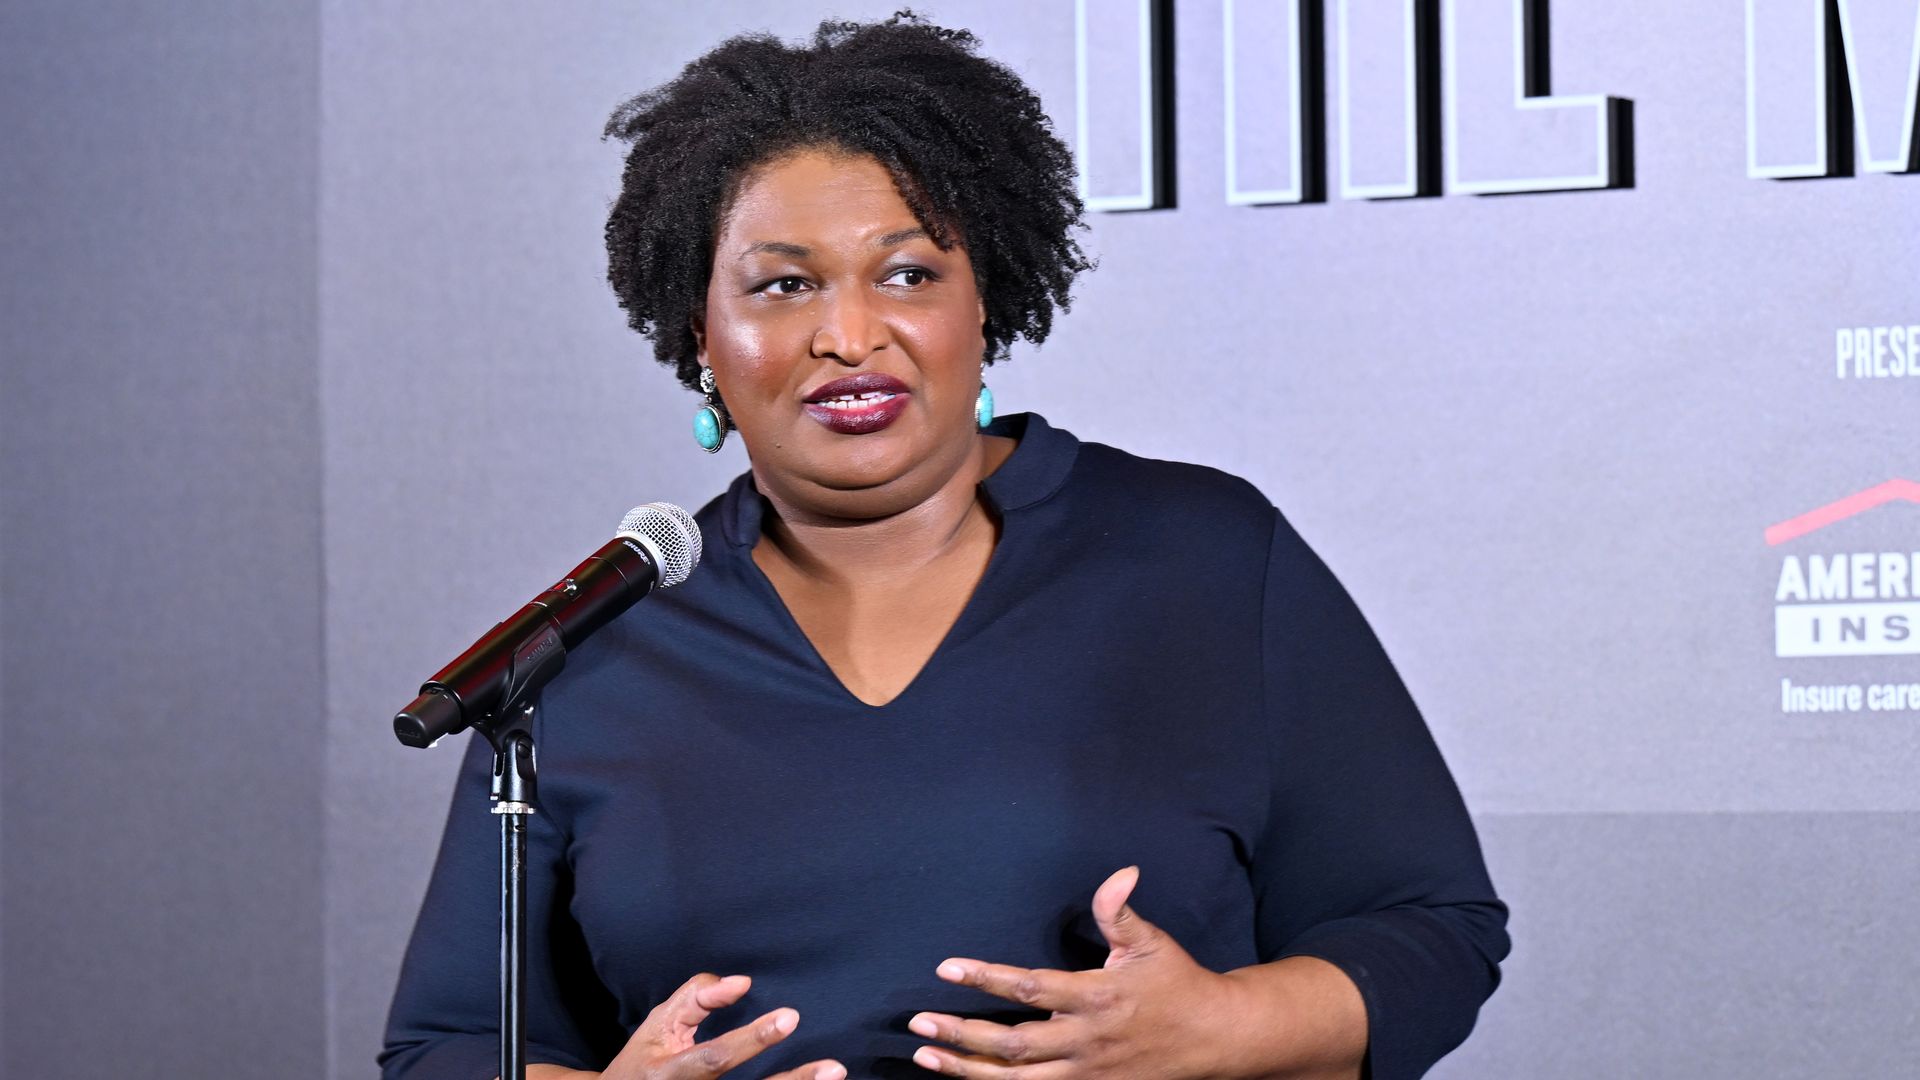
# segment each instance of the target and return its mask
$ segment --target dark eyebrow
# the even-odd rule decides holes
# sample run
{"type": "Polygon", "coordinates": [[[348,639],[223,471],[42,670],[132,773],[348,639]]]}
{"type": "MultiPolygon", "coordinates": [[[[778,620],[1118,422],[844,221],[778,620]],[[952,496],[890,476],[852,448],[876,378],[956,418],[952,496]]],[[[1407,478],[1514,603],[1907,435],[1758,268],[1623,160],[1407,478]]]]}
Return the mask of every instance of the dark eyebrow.
{"type": "Polygon", "coordinates": [[[916,226],[882,235],[873,241],[873,247],[893,247],[915,238],[931,239],[925,228],[916,226]]]}
{"type": "MultiPolygon", "coordinates": [[[[813,251],[806,246],[780,241],[762,241],[753,244],[740,254],[743,259],[755,253],[766,252],[802,259],[810,257],[813,251]]],[[[916,226],[881,235],[872,242],[872,246],[878,248],[893,247],[913,239],[932,239],[924,227],[916,226]]]]}
{"type": "Polygon", "coordinates": [[[811,254],[811,249],[801,245],[778,241],[763,241],[754,244],[741,253],[741,258],[764,251],[796,258],[808,258],[811,254]]]}

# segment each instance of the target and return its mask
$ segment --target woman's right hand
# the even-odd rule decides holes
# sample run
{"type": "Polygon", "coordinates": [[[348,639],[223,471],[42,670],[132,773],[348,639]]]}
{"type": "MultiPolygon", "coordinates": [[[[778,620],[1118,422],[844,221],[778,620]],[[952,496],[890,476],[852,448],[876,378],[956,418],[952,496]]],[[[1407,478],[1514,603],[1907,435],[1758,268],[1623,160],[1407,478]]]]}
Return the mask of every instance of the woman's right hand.
{"type": "MultiPolygon", "coordinates": [[[[606,1080],[714,1080],[791,1034],[800,1019],[796,1010],[786,1007],[776,1009],[742,1026],[702,1042],[694,1042],[697,1027],[715,1010],[734,1004],[748,991],[751,981],[747,975],[722,977],[703,972],[689,979],[650,1013],[607,1069],[600,1073],[581,1072],[552,1065],[529,1065],[527,1080],[583,1080],[594,1076],[606,1080]]],[[[840,1063],[825,1058],[773,1076],[766,1080],[843,1080],[847,1072],[840,1063]]]]}

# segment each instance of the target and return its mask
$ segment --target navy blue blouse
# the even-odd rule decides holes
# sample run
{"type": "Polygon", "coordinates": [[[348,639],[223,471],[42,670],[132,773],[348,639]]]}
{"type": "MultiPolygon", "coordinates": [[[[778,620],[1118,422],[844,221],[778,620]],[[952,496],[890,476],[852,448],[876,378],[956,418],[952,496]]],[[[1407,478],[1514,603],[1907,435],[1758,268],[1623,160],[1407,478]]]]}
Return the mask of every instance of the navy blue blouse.
{"type": "MultiPolygon", "coordinates": [[[[800,1010],[798,1031],[739,1070],[758,1077],[825,1056],[845,1062],[852,1078],[932,1077],[908,1059],[921,1040],[905,1024],[920,1009],[1014,1021],[1040,1016],[933,974],[946,956],[1066,970],[1099,967],[1107,951],[1089,910],[1094,887],[1123,865],[1142,867],[1131,905],[1216,971],[1304,953],[1336,963],[1361,988],[1370,1021],[1370,1074],[1379,1080],[1416,1077],[1467,1035],[1509,949],[1504,920],[1456,786],[1401,681],[1345,590],[1256,487],[1216,469],[1135,457],[1017,413],[988,429],[1020,442],[981,487],[1003,530],[984,575],[952,629],[911,684],[883,707],[856,699],[825,664],[750,556],[766,505],[746,473],[698,513],[706,557],[685,585],[653,595],[575,651],[545,697],[538,737],[541,808],[530,824],[529,1061],[602,1069],[655,1004],[697,971],[751,974],[752,991],[702,1027],[707,1038],[784,1004],[800,1010]]],[[[381,1059],[385,1077],[489,1079],[497,1065],[497,823],[486,803],[490,751],[471,739],[437,863],[403,967],[381,1059]]]]}

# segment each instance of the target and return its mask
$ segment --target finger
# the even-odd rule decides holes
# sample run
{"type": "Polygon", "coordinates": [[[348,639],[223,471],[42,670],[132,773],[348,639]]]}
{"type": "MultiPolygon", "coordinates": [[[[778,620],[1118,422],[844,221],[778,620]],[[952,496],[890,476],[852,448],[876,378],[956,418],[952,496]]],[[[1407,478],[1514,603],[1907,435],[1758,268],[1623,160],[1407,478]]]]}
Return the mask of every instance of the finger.
{"type": "Polygon", "coordinates": [[[1153,947],[1160,932],[1155,926],[1137,914],[1127,902],[1138,883],[1140,875],[1138,866],[1129,866],[1117,871],[1104,881],[1095,892],[1092,904],[1094,919],[1111,950],[1104,966],[1111,967],[1128,955],[1148,950],[1153,947]]]}
{"type": "Polygon", "coordinates": [[[662,1023],[662,1035],[669,1040],[678,1039],[690,1042],[696,1029],[714,1011],[738,1001],[750,989],[751,979],[744,975],[731,975],[723,978],[710,972],[703,972],[693,976],[673,992],[657,1011],[662,1023]]]}
{"type": "Polygon", "coordinates": [[[841,1063],[830,1059],[823,1059],[768,1077],[767,1080],[844,1080],[848,1072],[841,1063]]]}
{"type": "Polygon", "coordinates": [[[798,1012],[787,1006],[772,1011],[747,1024],[695,1045],[666,1059],[663,1072],[673,1080],[712,1080],[786,1038],[798,1026],[798,1012]]]}
{"type": "Polygon", "coordinates": [[[986,1056],[956,1054],[952,1052],[924,1046],[915,1051],[913,1061],[922,1068],[941,1074],[978,1080],[1072,1080],[1074,1065],[1064,1060],[1014,1065],[986,1056]]]}
{"type": "Polygon", "coordinates": [[[965,1051],[1015,1064],[1055,1060],[1070,1057],[1079,1037],[1077,1022],[1069,1018],[1025,1022],[1011,1026],[980,1019],[963,1018],[941,1013],[921,1012],[909,1020],[909,1029],[919,1035],[949,1043],[965,1051]]]}
{"type": "Polygon", "coordinates": [[[698,987],[694,990],[693,1001],[696,1007],[711,1012],[732,1004],[740,999],[751,987],[751,977],[742,974],[728,976],[698,987]]]}
{"type": "Polygon", "coordinates": [[[935,971],[943,980],[976,988],[999,997],[1038,1009],[1069,1012],[1079,1011],[1087,996],[1079,984],[1082,974],[1048,969],[1033,969],[955,958],[942,962],[935,971]]]}

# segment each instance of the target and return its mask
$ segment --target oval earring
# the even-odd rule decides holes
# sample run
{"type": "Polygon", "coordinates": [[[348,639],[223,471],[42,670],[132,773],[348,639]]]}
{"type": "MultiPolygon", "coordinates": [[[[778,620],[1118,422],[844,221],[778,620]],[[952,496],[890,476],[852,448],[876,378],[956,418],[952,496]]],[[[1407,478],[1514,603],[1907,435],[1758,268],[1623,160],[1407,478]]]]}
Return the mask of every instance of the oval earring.
{"type": "Polygon", "coordinates": [[[992,393],[983,380],[979,394],[976,401],[976,421],[978,427],[984,429],[991,423],[994,417],[994,402],[992,393]]]}
{"type": "Polygon", "coordinates": [[[714,377],[710,367],[702,367],[699,379],[700,390],[706,395],[706,400],[696,411],[693,422],[694,435],[699,446],[708,453],[714,453],[721,449],[726,437],[725,419],[716,395],[714,377]]]}

